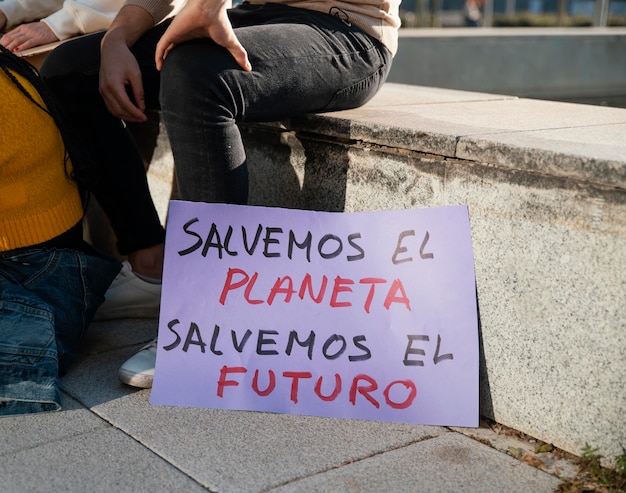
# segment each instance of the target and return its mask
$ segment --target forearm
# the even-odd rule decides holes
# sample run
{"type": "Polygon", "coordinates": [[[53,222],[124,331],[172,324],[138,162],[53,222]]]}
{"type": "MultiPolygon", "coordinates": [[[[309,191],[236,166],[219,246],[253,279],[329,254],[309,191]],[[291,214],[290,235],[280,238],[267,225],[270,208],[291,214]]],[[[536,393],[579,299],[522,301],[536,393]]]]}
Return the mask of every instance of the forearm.
{"type": "Polygon", "coordinates": [[[129,47],[133,45],[145,33],[154,26],[154,20],[151,14],[143,8],[133,5],[126,5],[121,9],[104,36],[102,42],[102,47],[112,43],[122,43],[129,47]]]}

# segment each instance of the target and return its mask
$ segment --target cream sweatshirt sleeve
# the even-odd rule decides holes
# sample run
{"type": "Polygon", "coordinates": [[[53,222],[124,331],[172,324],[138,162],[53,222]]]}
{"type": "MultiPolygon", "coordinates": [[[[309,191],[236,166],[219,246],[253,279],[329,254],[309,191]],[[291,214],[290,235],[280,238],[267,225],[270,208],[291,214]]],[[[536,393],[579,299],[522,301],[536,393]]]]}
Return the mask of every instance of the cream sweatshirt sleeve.
{"type": "Polygon", "coordinates": [[[6,28],[10,28],[20,24],[38,20],[55,12],[61,8],[63,4],[63,0],[0,0],[0,8],[7,18],[7,23],[6,28]]]}
{"type": "Polygon", "coordinates": [[[153,18],[155,25],[157,24],[167,17],[171,15],[174,10],[178,10],[184,2],[184,0],[126,0],[124,5],[132,5],[140,7],[148,11],[153,18]]]}
{"type": "Polygon", "coordinates": [[[86,34],[102,30],[107,29],[124,2],[124,0],[65,0],[61,9],[42,19],[42,22],[48,25],[57,37],[61,40],[80,34],[86,34]]]}

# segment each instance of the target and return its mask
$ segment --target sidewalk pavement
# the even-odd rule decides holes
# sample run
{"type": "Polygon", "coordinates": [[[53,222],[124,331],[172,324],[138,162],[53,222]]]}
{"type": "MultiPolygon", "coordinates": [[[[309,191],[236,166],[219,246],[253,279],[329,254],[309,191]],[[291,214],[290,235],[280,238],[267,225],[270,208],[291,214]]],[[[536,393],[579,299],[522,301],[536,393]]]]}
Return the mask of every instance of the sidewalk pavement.
{"type": "Polygon", "coordinates": [[[85,337],[83,355],[62,381],[64,409],[60,412],[0,419],[0,490],[5,493],[22,492],[167,492],[171,491],[250,492],[533,492],[553,492],[561,482],[554,472],[573,476],[575,466],[572,460],[533,454],[533,441],[487,428],[464,429],[251,412],[154,406],[149,403],[150,390],[138,390],[121,384],[117,377],[118,366],[156,335],[157,320],[119,320],[94,323],[85,337]]]}

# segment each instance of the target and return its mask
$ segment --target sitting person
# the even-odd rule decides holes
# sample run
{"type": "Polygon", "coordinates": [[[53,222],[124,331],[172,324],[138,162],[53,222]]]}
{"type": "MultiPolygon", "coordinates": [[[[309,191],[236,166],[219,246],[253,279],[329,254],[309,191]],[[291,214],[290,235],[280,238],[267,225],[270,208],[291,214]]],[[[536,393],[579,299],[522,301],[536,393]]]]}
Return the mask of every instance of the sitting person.
{"type": "Polygon", "coordinates": [[[26,2],[18,0],[1,0],[0,5],[0,32],[11,29],[10,32],[0,37],[0,43],[10,50],[16,52],[70,38],[74,36],[96,32],[107,28],[122,5],[123,0],[42,0],[26,2]]]}
{"type": "Polygon", "coordinates": [[[96,250],[84,241],[81,228],[87,187],[91,178],[91,161],[65,123],[54,101],[32,67],[0,45],[0,93],[3,120],[0,135],[0,274],[0,416],[60,410],[61,406],[58,380],[76,357],[80,340],[103,300],[105,292],[120,269],[120,263],[115,259],[96,250]]]}

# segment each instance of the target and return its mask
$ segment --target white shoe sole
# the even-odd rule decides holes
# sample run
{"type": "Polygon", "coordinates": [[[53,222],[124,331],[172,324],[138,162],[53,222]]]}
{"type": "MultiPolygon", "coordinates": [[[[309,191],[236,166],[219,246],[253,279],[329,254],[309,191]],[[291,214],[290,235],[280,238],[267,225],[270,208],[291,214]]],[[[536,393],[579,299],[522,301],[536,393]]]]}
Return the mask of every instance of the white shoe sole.
{"type": "Polygon", "coordinates": [[[138,352],[124,362],[118,371],[118,375],[121,382],[134,387],[141,388],[151,388],[153,380],[157,348],[157,342],[155,339],[141,348],[138,352]]]}
{"type": "Polygon", "coordinates": [[[153,375],[138,374],[136,373],[126,371],[120,368],[118,373],[120,381],[125,384],[134,387],[138,388],[147,389],[151,388],[153,383],[153,375]]]}

